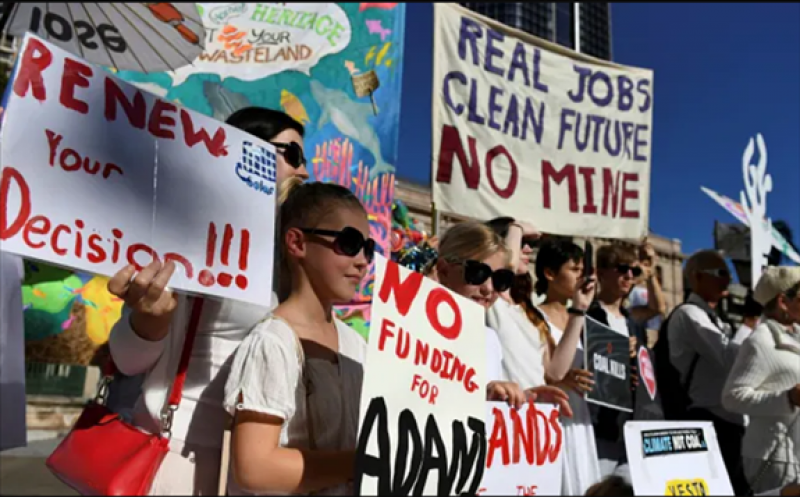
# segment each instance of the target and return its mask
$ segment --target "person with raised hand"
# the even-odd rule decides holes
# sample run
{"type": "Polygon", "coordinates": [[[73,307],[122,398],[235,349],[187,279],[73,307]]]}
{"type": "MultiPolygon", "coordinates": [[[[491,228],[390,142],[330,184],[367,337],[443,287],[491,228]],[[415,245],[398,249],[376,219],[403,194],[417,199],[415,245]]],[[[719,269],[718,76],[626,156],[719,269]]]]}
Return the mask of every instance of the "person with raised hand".
{"type": "MultiPolygon", "coordinates": [[[[222,406],[224,381],[227,375],[228,360],[252,327],[270,311],[270,307],[248,304],[231,300],[206,297],[197,329],[180,407],[173,414],[170,448],[150,490],[153,495],[211,495],[217,491],[223,433],[230,419],[222,406]]],[[[175,270],[175,263],[155,260],[138,272],[133,265],[125,266],[108,281],[108,291],[124,301],[122,315],[111,331],[109,345],[114,364],[121,374],[129,376],[145,375],[141,395],[133,409],[133,424],[156,434],[161,428],[161,419],[186,337],[192,298],[172,292],[167,286],[175,270]]],[[[227,119],[227,123],[275,146],[277,151],[277,181],[279,185],[289,178],[308,179],[306,160],[303,153],[303,126],[283,112],[250,106],[237,111],[227,119]]],[[[274,273],[274,284],[281,284],[281,274],[274,273]]],[[[273,294],[273,307],[278,299],[273,294]]]]}

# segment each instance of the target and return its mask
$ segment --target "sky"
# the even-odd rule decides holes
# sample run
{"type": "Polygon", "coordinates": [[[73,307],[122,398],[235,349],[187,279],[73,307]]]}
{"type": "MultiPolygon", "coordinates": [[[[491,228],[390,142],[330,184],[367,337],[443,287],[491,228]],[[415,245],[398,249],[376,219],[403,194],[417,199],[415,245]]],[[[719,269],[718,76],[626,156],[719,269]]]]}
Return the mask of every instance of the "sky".
{"type": "MultiPolygon", "coordinates": [[[[699,189],[702,185],[737,200],[743,187],[742,155],[750,138],[761,132],[768,152],[767,171],[773,176],[773,190],[767,197],[767,217],[786,220],[793,231],[795,244],[800,246],[800,3],[759,3],[715,4],[693,3],[622,3],[611,5],[613,56],[616,63],[648,68],[654,70],[654,93],[650,217],[650,229],[658,235],[681,240],[683,253],[690,254],[702,248],[713,248],[713,221],[732,223],[738,222],[699,189]]],[[[399,153],[397,176],[421,184],[430,185],[432,49],[432,3],[408,3],[399,153]]]]}

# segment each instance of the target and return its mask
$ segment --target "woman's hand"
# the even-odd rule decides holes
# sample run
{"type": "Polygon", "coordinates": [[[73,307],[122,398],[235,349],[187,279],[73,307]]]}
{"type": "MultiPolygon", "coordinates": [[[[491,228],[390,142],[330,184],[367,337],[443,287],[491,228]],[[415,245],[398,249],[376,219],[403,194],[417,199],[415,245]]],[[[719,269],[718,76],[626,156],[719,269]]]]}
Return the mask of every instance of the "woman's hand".
{"type": "Polygon", "coordinates": [[[129,265],[118,272],[108,281],[107,288],[109,292],[123,300],[127,306],[132,309],[131,320],[131,325],[136,334],[147,340],[157,341],[166,336],[173,313],[177,305],[177,297],[167,287],[170,279],[175,270],[175,264],[172,260],[162,264],[159,260],[155,260],[137,274],[134,265],[129,265]]]}
{"type": "Polygon", "coordinates": [[[537,401],[550,403],[559,405],[560,410],[560,414],[569,418],[573,418],[573,412],[569,404],[569,397],[562,389],[552,386],[540,386],[527,389],[525,392],[531,402],[537,401]]]}
{"type": "Polygon", "coordinates": [[[658,256],[652,244],[648,243],[647,238],[645,238],[639,248],[638,253],[640,265],[642,268],[646,277],[654,276],[654,269],[657,265],[658,260],[658,256]]]}
{"type": "Polygon", "coordinates": [[[509,406],[518,409],[523,405],[526,400],[526,395],[516,383],[510,382],[494,381],[487,384],[487,401],[502,401],[507,402],[509,406]]]}
{"type": "Polygon", "coordinates": [[[572,297],[572,307],[576,309],[584,311],[588,310],[594,298],[596,284],[593,277],[581,278],[578,283],[578,286],[572,297]]]}
{"type": "Polygon", "coordinates": [[[564,378],[564,379],[554,384],[563,389],[570,389],[581,395],[589,392],[593,389],[594,381],[592,380],[593,374],[587,370],[581,369],[571,369],[564,378]]]}

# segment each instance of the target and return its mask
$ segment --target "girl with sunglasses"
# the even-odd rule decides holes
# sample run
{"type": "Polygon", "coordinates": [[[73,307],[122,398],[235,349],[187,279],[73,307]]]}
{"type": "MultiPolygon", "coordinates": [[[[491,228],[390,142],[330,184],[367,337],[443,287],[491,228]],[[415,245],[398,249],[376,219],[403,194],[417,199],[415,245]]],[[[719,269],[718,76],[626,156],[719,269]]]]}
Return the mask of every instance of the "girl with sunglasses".
{"type": "Polygon", "coordinates": [[[323,493],[329,495],[353,494],[349,484],[353,476],[360,399],[366,343],[356,332],[334,317],[333,305],[350,302],[374,255],[375,243],[370,237],[367,214],[360,202],[347,188],[333,184],[293,182],[280,212],[282,268],[290,273],[291,288],[288,298],[254,328],[236,352],[225,388],[224,407],[235,417],[231,444],[232,472],[237,486],[250,493],[263,494],[323,493]]]}
{"type": "Polygon", "coordinates": [[[591,390],[593,383],[589,372],[585,370],[583,350],[581,340],[586,312],[594,296],[594,279],[583,277],[583,250],[571,241],[559,239],[549,239],[542,244],[537,255],[535,271],[537,279],[535,287],[537,294],[545,296],[544,302],[538,306],[547,321],[549,329],[557,346],[552,352],[551,360],[546,371],[548,381],[568,388],[570,402],[574,415],[572,419],[564,421],[564,465],[562,488],[562,495],[583,495],[586,490],[601,479],[591,415],[583,393],[591,390]],[[565,364],[564,357],[568,357],[571,363],[565,364]],[[566,305],[572,299],[571,308],[566,305]]]}
{"type": "MultiPolygon", "coordinates": [[[[222,407],[222,389],[227,373],[226,362],[255,323],[271,310],[265,305],[259,306],[226,299],[204,298],[203,308],[186,378],[186,387],[178,410],[174,412],[169,452],[161,466],[150,491],[154,495],[212,495],[217,489],[223,433],[230,418],[222,407]]],[[[182,350],[193,300],[189,296],[176,294],[166,288],[176,267],[173,262],[154,261],[137,273],[133,266],[126,266],[108,281],[108,291],[125,301],[121,318],[113,327],[109,340],[110,351],[119,373],[111,384],[111,389],[123,387],[142,391],[135,406],[113,406],[117,409],[132,408],[133,423],[147,431],[158,432],[162,414],[182,350]]],[[[302,152],[304,127],[283,112],[257,107],[250,107],[234,112],[226,123],[268,142],[291,143],[302,152]]],[[[303,161],[290,163],[291,154],[279,153],[276,161],[278,185],[291,176],[305,181],[308,177],[303,161]]],[[[282,280],[277,270],[274,275],[276,287],[282,280]]]]}
{"type": "MultiPolygon", "coordinates": [[[[477,303],[488,310],[498,298],[498,292],[506,292],[513,283],[514,273],[507,268],[509,253],[501,238],[484,224],[475,222],[464,222],[451,227],[442,238],[439,244],[439,256],[436,266],[437,279],[447,288],[477,303]]],[[[559,403],[564,413],[570,417],[571,412],[564,396],[547,387],[523,391],[517,383],[508,381],[502,369],[503,353],[496,331],[489,327],[485,327],[486,333],[487,361],[488,370],[487,401],[504,401],[519,408],[528,396],[532,401],[541,396],[544,400],[559,403]]]]}

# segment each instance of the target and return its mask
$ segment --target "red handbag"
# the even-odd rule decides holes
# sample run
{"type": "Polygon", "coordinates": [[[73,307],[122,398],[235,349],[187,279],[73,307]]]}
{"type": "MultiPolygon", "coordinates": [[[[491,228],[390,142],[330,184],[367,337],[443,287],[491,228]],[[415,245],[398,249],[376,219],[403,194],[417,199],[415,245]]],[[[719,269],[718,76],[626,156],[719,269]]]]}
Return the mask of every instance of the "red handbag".
{"type": "Polygon", "coordinates": [[[117,414],[109,410],[105,404],[108,385],[116,368],[110,360],[95,399],[88,404],[70,432],[47,459],[46,464],[50,471],[64,483],[82,495],[91,496],[104,496],[147,495],[162,462],[168,451],[172,418],[180,403],[189,361],[203,306],[203,298],[196,298],[193,303],[192,311],[179,365],[170,393],[169,400],[161,414],[162,430],[160,434],[151,434],[127,423],[117,414]]]}

